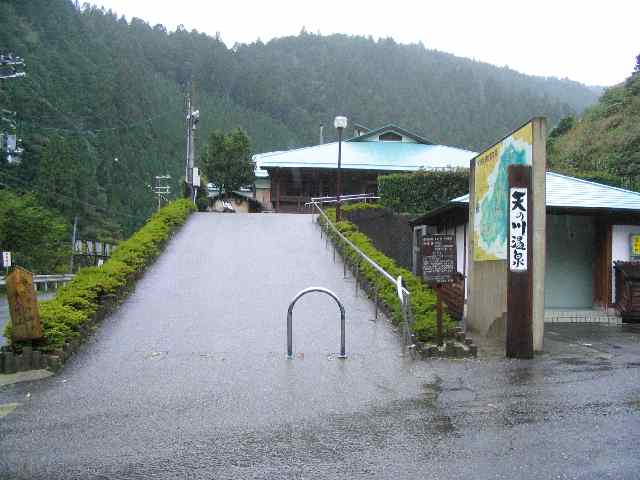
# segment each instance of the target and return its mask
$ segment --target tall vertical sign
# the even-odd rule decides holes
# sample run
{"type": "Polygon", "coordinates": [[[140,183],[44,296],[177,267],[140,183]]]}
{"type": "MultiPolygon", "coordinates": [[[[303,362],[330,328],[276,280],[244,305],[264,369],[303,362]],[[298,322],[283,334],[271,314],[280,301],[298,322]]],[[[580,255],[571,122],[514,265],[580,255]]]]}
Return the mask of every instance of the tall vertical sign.
{"type": "Polygon", "coordinates": [[[546,155],[546,123],[544,118],[533,118],[476,156],[471,162],[470,178],[468,264],[468,294],[466,327],[479,334],[508,340],[508,356],[529,357],[532,349],[540,352],[543,346],[544,326],[544,292],[546,225],[545,187],[546,155]],[[524,314],[520,317],[514,313],[517,309],[524,314]],[[509,323],[509,318],[516,322],[509,323]]]}
{"type": "Polygon", "coordinates": [[[508,167],[509,193],[507,208],[509,213],[507,224],[505,228],[508,233],[507,305],[506,346],[506,356],[512,358],[533,358],[532,289],[531,258],[532,230],[531,173],[531,167],[522,165],[512,165],[508,167]]]}

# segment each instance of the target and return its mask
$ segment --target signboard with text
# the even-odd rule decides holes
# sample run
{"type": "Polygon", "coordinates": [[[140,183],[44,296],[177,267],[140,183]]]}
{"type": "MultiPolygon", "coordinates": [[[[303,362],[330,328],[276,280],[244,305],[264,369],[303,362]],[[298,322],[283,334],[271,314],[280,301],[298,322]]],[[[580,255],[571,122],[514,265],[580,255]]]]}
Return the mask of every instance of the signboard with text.
{"type": "Polygon", "coordinates": [[[11,252],[7,251],[3,251],[2,254],[2,267],[5,268],[10,268],[12,264],[11,252]]]}
{"type": "Polygon", "coordinates": [[[528,218],[527,214],[528,206],[528,188],[512,187],[509,194],[509,267],[511,271],[522,272],[527,271],[528,267],[528,231],[528,218]]]}
{"type": "Polygon", "coordinates": [[[474,261],[506,260],[508,256],[508,232],[506,228],[509,217],[506,207],[509,193],[508,172],[509,165],[532,165],[533,151],[533,124],[530,122],[525,125],[476,157],[475,162],[474,184],[475,200],[474,233],[472,240],[474,244],[474,261]]]}
{"type": "Polygon", "coordinates": [[[451,234],[428,234],[423,237],[422,244],[422,276],[424,281],[428,283],[449,283],[454,281],[457,270],[457,265],[456,244],[455,235],[451,234]]]}

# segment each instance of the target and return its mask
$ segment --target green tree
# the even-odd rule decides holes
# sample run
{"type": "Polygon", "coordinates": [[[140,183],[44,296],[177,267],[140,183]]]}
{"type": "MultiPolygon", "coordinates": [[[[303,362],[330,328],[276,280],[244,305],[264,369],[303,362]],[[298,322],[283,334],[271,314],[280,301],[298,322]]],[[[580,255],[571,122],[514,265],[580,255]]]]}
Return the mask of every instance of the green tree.
{"type": "Polygon", "coordinates": [[[71,250],[69,239],[69,226],[58,213],[40,205],[33,195],[19,196],[5,190],[0,190],[0,246],[2,250],[12,251],[14,263],[37,273],[46,274],[62,271],[68,266],[69,255],[71,250]]]}
{"type": "Polygon", "coordinates": [[[214,131],[210,133],[207,146],[201,158],[202,168],[209,182],[214,184],[227,195],[245,185],[251,184],[254,180],[254,170],[250,155],[250,140],[244,131],[238,128],[227,134],[219,131],[214,131]]]}

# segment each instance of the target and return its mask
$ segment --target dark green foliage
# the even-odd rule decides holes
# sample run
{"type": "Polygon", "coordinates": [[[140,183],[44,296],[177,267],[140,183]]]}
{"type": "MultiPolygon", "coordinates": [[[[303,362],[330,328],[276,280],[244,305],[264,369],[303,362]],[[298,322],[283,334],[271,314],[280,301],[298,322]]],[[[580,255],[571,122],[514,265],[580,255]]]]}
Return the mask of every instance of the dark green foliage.
{"type": "Polygon", "coordinates": [[[601,98],[598,104],[588,109],[579,121],[563,121],[551,132],[548,144],[548,162],[554,170],[598,182],[640,191],[640,75],[636,73],[630,76],[623,84],[607,89],[601,98]]]}
{"type": "Polygon", "coordinates": [[[469,172],[466,168],[446,171],[426,171],[414,173],[385,175],[378,178],[378,190],[381,197],[381,204],[386,207],[398,213],[422,214],[445,204],[451,199],[468,193],[469,189],[469,172]]]}
{"type": "MultiPolygon", "coordinates": [[[[326,36],[307,34],[227,48],[221,40],[182,28],[170,33],[160,25],[152,26],[136,18],[128,22],[109,11],[89,5],[77,10],[71,0],[25,0],[0,3],[0,46],[25,58],[27,77],[3,83],[0,93],[0,107],[18,112],[18,130],[26,149],[23,165],[18,168],[0,164],[0,181],[20,191],[35,191],[71,223],[75,214],[80,216],[81,237],[108,240],[135,231],[153,211],[155,203],[148,187],[155,175],[171,174],[175,193],[184,172],[185,146],[183,100],[190,81],[195,88],[194,105],[201,111],[200,132],[241,126],[252,139],[255,153],[316,144],[319,122],[329,126],[337,112],[373,128],[393,121],[435,142],[478,149],[534,115],[547,115],[553,121],[579,111],[596,100],[597,93],[576,82],[530,76],[414,45],[400,45],[391,40],[338,35],[326,36]]],[[[196,135],[197,149],[205,145],[208,139],[196,135]]],[[[331,140],[333,129],[326,129],[327,140],[331,140]]]]}
{"type": "MultiPolygon", "coordinates": [[[[432,341],[437,334],[436,313],[436,297],[434,292],[417,277],[407,270],[398,266],[392,259],[386,256],[374,247],[370,239],[358,230],[354,224],[348,221],[342,221],[336,224],[338,230],[370,258],[395,278],[402,276],[404,285],[410,293],[411,308],[415,320],[412,329],[420,341],[432,341]]],[[[380,301],[386,306],[391,315],[391,320],[396,324],[401,324],[403,316],[400,303],[395,286],[368,264],[361,260],[359,256],[329,229],[329,234],[337,244],[343,255],[351,265],[355,262],[362,278],[367,282],[372,290],[378,291],[380,301]]],[[[443,320],[445,336],[451,335],[455,326],[455,322],[449,315],[445,314],[443,320]]],[[[356,209],[371,208],[380,208],[375,205],[367,204],[352,204],[344,207],[343,211],[347,213],[356,209]]],[[[335,209],[327,209],[326,214],[331,221],[335,223],[335,209]]],[[[320,216],[318,220],[324,226],[325,220],[320,216]]]]}
{"type": "Polygon", "coordinates": [[[254,180],[254,169],[251,158],[249,137],[240,129],[236,129],[226,134],[219,131],[213,131],[209,136],[207,147],[203,153],[201,160],[202,169],[208,181],[213,183],[223,192],[227,194],[239,190],[241,186],[251,185],[254,180]]]}
{"type": "MultiPolygon", "coordinates": [[[[110,259],[101,267],[92,267],[81,269],[72,281],[66,286],[61,288],[53,299],[39,303],[39,308],[44,330],[44,339],[40,347],[44,351],[60,349],[66,342],[80,335],[80,328],[101,308],[103,300],[107,295],[123,296],[125,287],[131,284],[137,277],[160,253],[163,246],[175,230],[181,226],[195,209],[191,201],[184,199],[180,199],[169,204],[153,215],[144,226],[128,239],[120,244],[110,259]]],[[[4,335],[10,340],[11,329],[9,323],[4,335]]]]}
{"type": "Polygon", "coordinates": [[[572,116],[568,116],[561,119],[548,135],[549,139],[552,139],[560,136],[564,134],[574,127],[576,122],[576,118],[572,116]]]}
{"type": "Polygon", "coordinates": [[[64,219],[56,212],[43,207],[33,195],[18,196],[6,190],[0,190],[0,250],[12,251],[13,257],[13,263],[21,266],[33,272],[42,274],[61,273],[68,270],[69,265],[70,243],[70,233],[64,219]]]}

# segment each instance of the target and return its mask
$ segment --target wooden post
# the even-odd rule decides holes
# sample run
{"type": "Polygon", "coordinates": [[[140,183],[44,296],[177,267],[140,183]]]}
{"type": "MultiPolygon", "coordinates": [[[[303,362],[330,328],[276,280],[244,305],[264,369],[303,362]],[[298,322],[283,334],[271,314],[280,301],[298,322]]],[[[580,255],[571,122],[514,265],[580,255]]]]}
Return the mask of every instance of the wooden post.
{"type": "Polygon", "coordinates": [[[442,294],[441,290],[443,285],[439,283],[435,285],[435,290],[437,298],[437,329],[438,345],[442,347],[443,343],[444,336],[443,329],[443,315],[442,294]]]}
{"type": "Polygon", "coordinates": [[[276,208],[276,212],[280,212],[281,191],[281,173],[279,169],[276,170],[277,174],[277,179],[276,183],[277,187],[276,208]]]}
{"type": "Polygon", "coordinates": [[[508,223],[507,227],[508,237],[507,313],[507,323],[506,356],[510,358],[520,358],[524,359],[533,357],[533,293],[532,289],[533,253],[533,222],[531,178],[531,167],[523,165],[512,165],[508,167],[509,185],[508,223]]]}

